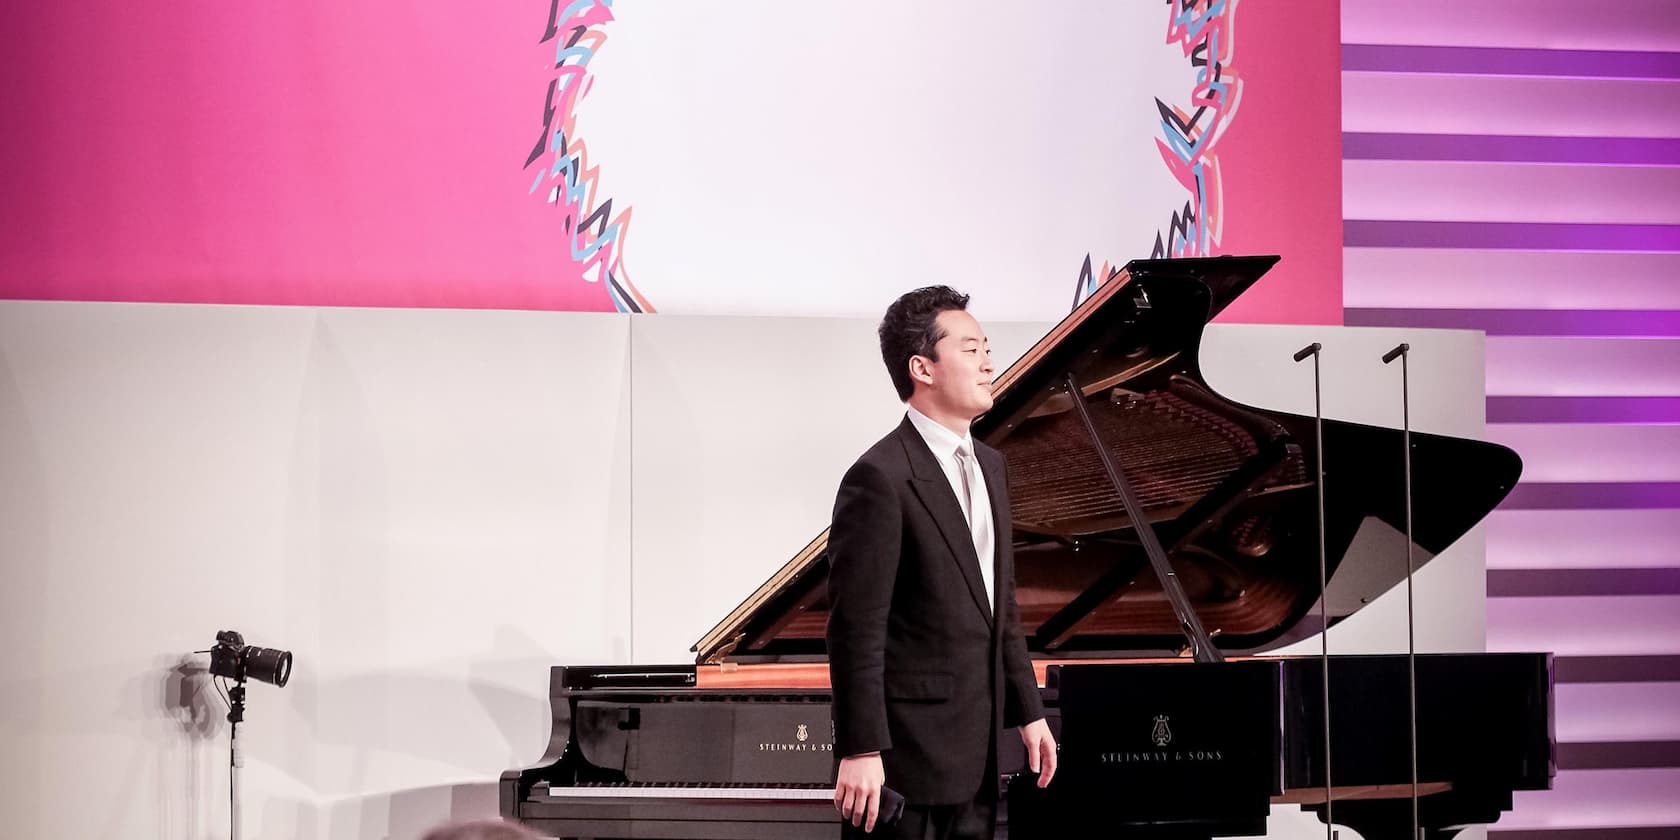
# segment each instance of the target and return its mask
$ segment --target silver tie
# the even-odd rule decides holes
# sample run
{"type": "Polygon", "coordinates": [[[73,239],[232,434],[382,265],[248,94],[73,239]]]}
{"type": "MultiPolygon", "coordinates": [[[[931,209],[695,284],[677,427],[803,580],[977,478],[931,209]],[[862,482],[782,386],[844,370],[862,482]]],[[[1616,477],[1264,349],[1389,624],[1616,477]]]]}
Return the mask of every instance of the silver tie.
{"type": "Polygon", "coordinates": [[[980,571],[986,592],[988,605],[994,603],[993,536],[991,519],[989,510],[976,510],[974,486],[984,486],[976,459],[965,444],[958,447],[955,451],[963,492],[963,504],[979,563],[980,571]]]}

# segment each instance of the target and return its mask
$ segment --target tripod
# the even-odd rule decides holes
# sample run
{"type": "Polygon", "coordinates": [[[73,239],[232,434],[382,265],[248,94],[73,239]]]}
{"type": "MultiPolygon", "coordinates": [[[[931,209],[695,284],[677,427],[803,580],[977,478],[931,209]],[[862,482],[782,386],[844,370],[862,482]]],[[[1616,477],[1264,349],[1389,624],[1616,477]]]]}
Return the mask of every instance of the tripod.
{"type": "Polygon", "coordinates": [[[241,832],[239,785],[240,773],[243,766],[243,757],[239,747],[238,734],[238,726],[244,719],[246,689],[244,676],[240,675],[228,690],[229,708],[227,719],[231,725],[230,734],[230,840],[239,840],[241,832]]]}

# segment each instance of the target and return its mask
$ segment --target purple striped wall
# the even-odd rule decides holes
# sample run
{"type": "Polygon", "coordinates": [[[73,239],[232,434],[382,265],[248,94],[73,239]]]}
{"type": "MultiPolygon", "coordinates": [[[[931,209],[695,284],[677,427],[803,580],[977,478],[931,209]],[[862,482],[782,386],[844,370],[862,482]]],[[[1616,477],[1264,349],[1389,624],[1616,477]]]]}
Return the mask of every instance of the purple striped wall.
{"type": "Polygon", "coordinates": [[[1488,522],[1488,637],[1491,650],[1552,650],[1558,654],[1557,728],[1560,771],[1554,791],[1518,793],[1514,809],[1489,832],[1501,840],[1680,837],[1680,3],[1673,0],[1406,0],[1342,0],[1345,320],[1349,325],[1477,328],[1487,333],[1489,437],[1518,449],[1526,461],[1524,481],[1488,522]]]}

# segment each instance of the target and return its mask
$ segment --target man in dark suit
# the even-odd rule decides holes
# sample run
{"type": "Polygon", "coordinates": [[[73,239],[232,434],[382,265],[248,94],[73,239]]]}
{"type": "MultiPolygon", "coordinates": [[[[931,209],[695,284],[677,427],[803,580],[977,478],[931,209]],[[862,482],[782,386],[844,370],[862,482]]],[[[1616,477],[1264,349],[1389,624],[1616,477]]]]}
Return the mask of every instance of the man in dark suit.
{"type": "Polygon", "coordinates": [[[996,734],[1017,725],[1040,786],[1050,783],[1057,757],[1017,619],[1005,464],[999,452],[972,439],[969,423],[992,406],[993,367],[985,334],[966,308],[968,297],[942,285],[909,292],[890,306],[879,328],[882,355],[899,395],[908,405],[905,421],[860,457],[841,481],[828,543],[830,616],[827,632],[838,766],[835,798],[847,836],[983,838],[992,837],[997,791],[996,734]],[[883,784],[905,796],[904,817],[875,832],[883,784]]]}

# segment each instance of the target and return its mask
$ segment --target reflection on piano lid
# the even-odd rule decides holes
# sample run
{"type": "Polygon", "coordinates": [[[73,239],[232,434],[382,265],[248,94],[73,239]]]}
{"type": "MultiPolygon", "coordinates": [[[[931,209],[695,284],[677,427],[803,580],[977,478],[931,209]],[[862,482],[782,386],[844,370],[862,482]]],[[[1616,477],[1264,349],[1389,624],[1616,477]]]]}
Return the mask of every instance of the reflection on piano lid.
{"type": "MultiPolygon", "coordinates": [[[[1009,785],[1010,836],[1020,840],[1064,824],[1077,810],[1146,837],[1169,818],[1175,830],[1205,836],[1240,834],[1262,824],[1270,803],[1297,803],[1323,813],[1323,678],[1318,660],[1256,656],[1319,632],[1317,451],[1312,418],[1241,406],[1216,394],[1202,378],[1198,355],[1203,327],[1277,261],[1276,256],[1132,261],[997,379],[993,408],[972,430],[1009,460],[1013,544],[1023,628],[1041,677],[1053,727],[1070,726],[1062,742],[1065,771],[1042,797],[1031,784],[1009,785]],[[1177,659],[1185,646],[1179,623],[1071,400],[1082,399],[1103,445],[1129,481],[1195,612],[1230,661],[1202,665],[1177,659]],[[1171,777],[1186,785],[1179,798],[1135,796],[1140,780],[1171,777]]],[[[695,643],[696,665],[553,668],[551,742],[541,763],[502,775],[501,813],[561,837],[838,837],[829,791],[833,761],[824,637],[827,616],[825,531],[695,643]]],[[[1425,826],[1445,838],[1456,824],[1495,821],[1515,789],[1548,786],[1552,773],[1550,656],[1457,654],[1419,658],[1420,714],[1440,737],[1422,740],[1425,826]]],[[[1333,473],[1325,511],[1329,622],[1334,625],[1405,578],[1400,431],[1327,420],[1323,435],[1333,473]]],[[[1395,745],[1405,657],[1335,657],[1331,669],[1336,820],[1376,839],[1411,794],[1408,751],[1395,745]]],[[[1522,465],[1513,451],[1485,442],[1413,433],[1414,555],[1426,563],[1480,521],[1514,486],[1522,465]]],[[[1020,769],[1018,738],[999,740],[1004,769],[1020,769]]]]}

